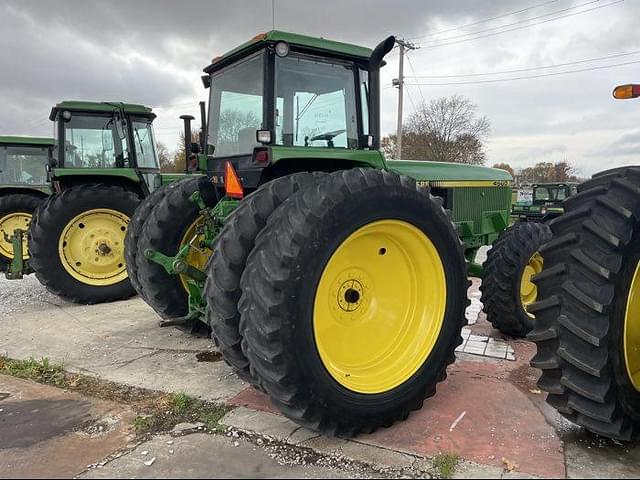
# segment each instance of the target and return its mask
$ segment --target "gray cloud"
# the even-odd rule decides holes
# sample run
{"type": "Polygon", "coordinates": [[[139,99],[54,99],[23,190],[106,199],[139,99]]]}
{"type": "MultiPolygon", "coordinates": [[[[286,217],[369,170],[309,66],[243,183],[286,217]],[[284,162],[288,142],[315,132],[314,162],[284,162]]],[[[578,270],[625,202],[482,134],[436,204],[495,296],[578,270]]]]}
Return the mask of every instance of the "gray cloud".
{"type": "MultiPolygon", "coordinates": [[[[5,0],[0,7],[0,64],[3,70],[0,79],[0,133],[49,134],[52,128],[46,117],[52,105],[63,99],[126,100],[158,107],[157,136],[172,147],[180,129],[177,117],[180,113],[196,113],[196,102],[206,96],[198,77],[211,58],[271,27],[271,0],[249,1],[192,0],[188,2],[161,0],[114,1],[74,0],[43,2],[36,0],[5,0]]],[[[490,162],[509,162],[518,168],[537,161],[569,159],[587,174],[611,165],[604,162],[633,162],[633,145],[613,147],[640,115],[637,102],[613,102],[610,93],[615,84],[639,81],[637,64],[613,69],[541,79],[477,85],[409,86],[405,112],[411,113],[412,103],[458,92],[470,98],[491,119],[490,162]]],[[[441,47],[427,47],[431,37],[415,39],[424,47],[411,54],[411,62],[417,73],[459,75],[548,65],[640,49],[640,39],[636,33],[640,2],[628,0],[623,3],[588,13],[480,40],[441,47]]],[[[373,46],[389,33],[412,37],[455,27],[538,4],[543,0],[511,0],[507,3],[472,0],[336,1],[310,2],[276,0],[276,28],[373,46]]],[[[493,27],[579,4],[586,0],[559,0],[554,3],[517,15],[440,35],[446,37],[493,27]]],[[[396,90],[383,89],[382,119],[385,133],[395,130],[396,90]]],[[[397,55],[391,56],[383,78],[388,85],[397,72],[397,55]]],[[[640,55],[627,59],[640,60],[640,55]]]]}

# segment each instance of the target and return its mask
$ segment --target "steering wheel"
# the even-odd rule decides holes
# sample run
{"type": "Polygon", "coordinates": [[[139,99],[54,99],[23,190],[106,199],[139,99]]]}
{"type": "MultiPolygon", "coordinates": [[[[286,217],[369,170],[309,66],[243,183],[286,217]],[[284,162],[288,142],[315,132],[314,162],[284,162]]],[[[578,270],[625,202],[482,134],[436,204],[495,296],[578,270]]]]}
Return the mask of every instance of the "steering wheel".
{"type": "MultiPolygon", "coordinates": [[[[311,141],[319,141],[317,140],[327,141],[327,147],[333,149],[334,145],[333,139],[337,136],[341,134],[346,132],[346,129],[337,130],[328,132],[317,135],[309,139],[311,141]]],[[[308,142],[309,141],[305,142],[305,146],[308,146],[308,142]]]]}

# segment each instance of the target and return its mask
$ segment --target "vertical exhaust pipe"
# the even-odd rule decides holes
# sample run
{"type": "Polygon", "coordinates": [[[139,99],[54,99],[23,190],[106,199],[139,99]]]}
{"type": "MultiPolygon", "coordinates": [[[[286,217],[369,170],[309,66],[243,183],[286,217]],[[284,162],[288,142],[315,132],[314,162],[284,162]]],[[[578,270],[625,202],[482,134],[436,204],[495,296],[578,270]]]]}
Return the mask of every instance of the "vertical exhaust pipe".
{"type": "Polygon", "coordinates": [[[394,36],[390,36],[377,45],[373,51],[369,59],[370,101],[371,105],[369,109],[370,115],[370,129],[374,139],[372,148],[376,150],[380,148],[380,80],[380,69],[383,65],[383,57],[393,49],[396,40],[394,36]]]}
{"type": "Polygon", "coordinates": [[[200,101],[199,104],[200,108],[201,124],[200,140],[201,150],[202,153],[206,153],[206,149],[207,127],[206,116],[205,105],[206,105],[205,101],[200,101]]]}
{"type": "Polygon", "coordinates": [[[196,118],[190,115],[183,115],[179,117],[184,121],[184,132],[185,154],[185,173],[189,173],[189,159],[191,155],[191,145],[192,139],[191,122],[196,118]]]}

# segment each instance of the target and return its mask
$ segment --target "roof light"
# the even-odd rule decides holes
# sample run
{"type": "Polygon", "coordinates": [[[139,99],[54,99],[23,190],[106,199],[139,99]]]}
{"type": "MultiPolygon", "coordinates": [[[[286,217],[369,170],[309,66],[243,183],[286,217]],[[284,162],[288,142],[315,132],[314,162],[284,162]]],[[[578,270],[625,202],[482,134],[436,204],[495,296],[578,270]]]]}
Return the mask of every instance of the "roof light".
{"type": "Polygon", "coordinates": [[[614,89],[613,94],[614,98],[619,99],[631,99],[640,97],[640,84],[628,84],[626,85],[619,86],[614,89]]]}
{"type": "Polygon", "coordinates": [[[280,57],[286,57],[289,53],[289,45],[287,42],[281,41],[277,43],[276,42],[275,49],[276,54],[280,57]]]}
{"type": "Polygon", "coordinates": [[[227,161],[225,165],[225,191],[227,196],[231,198],[240,199],[244,198],[244,193],[242,185],[240,180],[231,162],[227,161]]]}

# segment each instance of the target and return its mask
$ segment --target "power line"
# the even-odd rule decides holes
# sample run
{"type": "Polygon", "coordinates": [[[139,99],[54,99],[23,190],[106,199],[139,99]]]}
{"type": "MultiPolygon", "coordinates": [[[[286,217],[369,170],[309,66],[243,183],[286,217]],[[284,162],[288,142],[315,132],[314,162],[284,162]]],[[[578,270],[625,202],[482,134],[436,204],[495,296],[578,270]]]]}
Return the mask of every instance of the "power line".
{"type": "MultiPolygon", "coordinates": [[[[414,76],[409,78],[417,78],[414,68],[409,55],[408,54],[406,58],[407,58],[409,66],[414,76]]],[[[418,85],[418,89],[423,102],[423,103],[427,103],[425,102],[425,98],[424,96],[421,88],[420,85],[418,85]]]]}
{"type": "Polygon", "coordinates": [[[416,75],[406,78],[415,78],[438,79],[455,78],[474,77],[498,75],[517,73],[555,68],[581,64],[588,63],[622,57],[636,55],[640,54],[640,50],[637,51],[615,54],[599,57],[551,65],[516,69],[492,72],[481,73],[463,74],[441,75],[416,75]]]}
{"type": "Polygon", "coordinates": [[[483,80],[459,82],[427,83],[408,83],[405,85],[439,86],[454,85],[460,85],[483,84],[503,82],[510,81],[525,80],[541,78],[564,75],[606,69],[635,64],[639,64],[640,60],[638,61],[627,62],[603,66],[580,69],[574,70],[529,76],[525,76],[499,79],[483,80]]]}
{"type": "Polygon", "coordinates": [[[443,38],[433,39],[432,42],[438,42],[452,40],[485,33],[500,30],[500,29],[523,24],[528,23],[532,21],[554,16],[558,14],[565,13],[569,11],[576,10],[580,8],[600,2],[602,0],[589,0],[589,1],[576,5],[533,17],[520,20],[510,23],[486,29],[443,38]]]}
{"type": "Polygon", "coordinates": [[[621,3],[625,0],[617,0],[607,4],[596,6],[582,11],[564,15],[538,22],[492,33],[471,38],[463,39],[451,42],[431,45],[427,45],[426,48],[435,48],[473,41],[488,38],[502,34],[520,30],[543,24],[549,23],[554,21],[579,15],[600,9],[621,3]]]}
{"type": "Polygon", "coordinates": [[[552,3],[557,3],[559,0],[552,0],[538,4],[519,10],[506,13],[498,16],[487,18],[482,20],[467,24],[458,26],[435,32],[414,37],[411,37],[412,40],[415,39],[428,37],[435,36],[453,31],[459,30],[473,26],[485,23],[491,22],[491,21],[511,16],[526,12],[552,3]]]}

